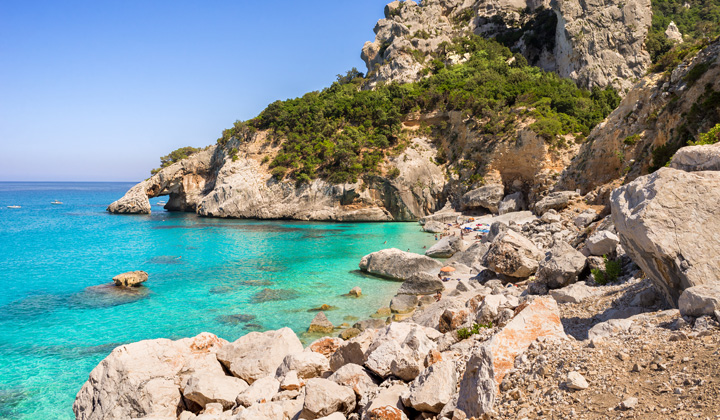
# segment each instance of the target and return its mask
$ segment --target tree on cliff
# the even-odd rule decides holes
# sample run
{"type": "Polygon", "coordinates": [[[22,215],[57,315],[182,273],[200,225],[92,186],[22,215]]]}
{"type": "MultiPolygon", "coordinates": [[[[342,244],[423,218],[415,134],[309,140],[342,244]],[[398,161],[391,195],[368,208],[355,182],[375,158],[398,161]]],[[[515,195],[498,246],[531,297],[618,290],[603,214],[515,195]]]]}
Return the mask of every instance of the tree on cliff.
{"type": "Polygon", "coordinates": [[[200,148],[196,148],[188,146],[186,147],[178,148],[167,155],[160,158],[161,162],[161,167],[151,170],[151,174],[156,174],[162,169],[170,165],[188,157],[201,150],[200,148]]]}

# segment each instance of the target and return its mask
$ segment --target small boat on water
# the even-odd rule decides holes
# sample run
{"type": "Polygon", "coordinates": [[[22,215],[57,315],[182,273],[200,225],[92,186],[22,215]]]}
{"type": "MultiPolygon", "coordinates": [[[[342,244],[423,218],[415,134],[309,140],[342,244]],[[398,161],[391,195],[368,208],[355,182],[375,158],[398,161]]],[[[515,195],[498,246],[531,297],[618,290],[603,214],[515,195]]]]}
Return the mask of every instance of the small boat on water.
{"type": "Polygon", "coordinates": [[[167,204],[166,201],[160,201],[155,204],[158,206],[165,206],[167,204]]]}
{"type": "Polygon", "coordinates": [[[57,200],[52,201],[51,204],[55,205],[59,205],[63,204],[62,202],[56,199],[57,200]]]}
{"type": "Polygon", "coordinates": [[[22,206],[14,205],[9,205],[11,206],[7,206],[7,208],[12,209],[20,209],[21,207],[22,206]]]}

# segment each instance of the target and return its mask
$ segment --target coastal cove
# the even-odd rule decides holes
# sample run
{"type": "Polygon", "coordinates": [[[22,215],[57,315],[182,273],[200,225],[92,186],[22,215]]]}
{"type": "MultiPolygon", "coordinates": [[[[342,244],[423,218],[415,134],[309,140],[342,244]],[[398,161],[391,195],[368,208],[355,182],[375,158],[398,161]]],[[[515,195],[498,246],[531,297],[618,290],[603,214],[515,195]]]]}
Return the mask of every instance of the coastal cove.
{"type": "Polygon", "coordinates": [[[105,212],[106,204],[122,196],[131,183],[0,183],[0,282],[3,292],[0,296],[0,419],[72,419],[71,402],[92,369],[118,345],[146,339],[192,337],[206,330],[231,341],[250,331],[277,329],[287,325],[300,335],[316,314],[307,310],[327,303],[338,308],[325,313],[332,323],[339,326],[349,316],[366,317],[388,303],[401,284],[363,275],[356,270],[362,256],[381,249],[395,247],[421,253],[434,242],[433,236],[422,232],[416,223],[332,223],[240,220],[203,218],[191,213],[165,213],[153,198],[152,215],[118,216],[105,212]],[[128,295],[108,294],[106,289],[92,287],[110,283],[113,276],[129,270],[146,270],[151,276],[141,291],[128,295]],[[353,286],[361,286],[363,295],[359,300],[344,296],[353,286]],[[8,209],[7,205],[20,205],[21,209],[8,209]],[[57,198],[63,205],[49,204],[57,198]]]}

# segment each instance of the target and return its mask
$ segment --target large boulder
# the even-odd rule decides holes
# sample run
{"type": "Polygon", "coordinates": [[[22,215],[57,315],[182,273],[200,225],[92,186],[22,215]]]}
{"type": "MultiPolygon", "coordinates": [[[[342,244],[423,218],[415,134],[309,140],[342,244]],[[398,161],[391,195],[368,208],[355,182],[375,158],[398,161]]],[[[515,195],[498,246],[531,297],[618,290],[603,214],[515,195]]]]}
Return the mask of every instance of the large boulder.
{"type": "Polygon", "coordinates": [[[501,215],[514,212],[518,212],[525,209],[526,205],[522,192],[517,192],[505,196],[498,206],[498,213],[501,215]]]}
{"type": "Polygon", "coordinates": [[[481,272],[484,268],[484,257],[490,247],[488,243],[478,241],[469,246],[466,250],[456,253],[452,258],[448,260],[448,264],[459,263],[469,267],[476,272],[481,272]]]}
{"type": "Polygon", "coordinates": [[[406,294],[398,294],[392,298],[390,304],[390,308],[392,313],[401,314],[407,314],[413,312],[417,306],[419,301],[418,297],[416,295],[406,294]]]}
{"type": "Polygon", "coordinates": [[[262,332],[251,332],[232,343],[226,345],[217,353],[217,359],[235,375],[251,384],[258,379],[275,374],[278,368],[288,354],[302,352],[303,345],[292,330],[286,327],[278,330],[262,332]]]}
{"type": "Polygon", "coordinates": [[[144,282],[148,280],[148,273],[144,271],[133,271],[120,274],[114,277],[113,276],[113,281],[116,286],[123,287],[135,287],[139,286],[144,282]]]}
{"type": "Polygon", "coordinates": [[[356,401],[355,392],[350,388],[327,379],[313,378],[306,383],[305,392],[305,398],[301,417],[305,419],[315,419],[326,416],[336,412],[347,414],[353,411],[356,405],[356,401]]]}
{"type": "Polygon", "coordinates": [[[492,411],[497,393],[498,384],[495,381],[495,375],[492,359],[493,361],[492,351],[486,346],[482,346],[474,349],[468,361],[464,374],[460,383],[458,398],[456,406],[469,417],[482,418],[483,415],[492,411]]]}
{"type": "Polygon", "coordinates": [[[160,417],[176,417],[183,405],[180,388],[183,380],[199,372],[220,376],[225,374],[215,355],[228,342],[208,333],[203,333],[195,337],[174,341],[165,339],[147,340],[117,347],[91,371],[89,379],[78,392],[72,408],[78,420],[116,420],[151,416],[160,417]]]}
{"type": "Polygon", "coordinates": [[[400,250],[395,248],[391,248],[375,252],[364,256],[359,264],[359,268],[363,271],[386,278],[403,281],[414,274],[436,270],[442,267],[441,263],[429,257],[400,250]]]}
{"type": "Polygon", "coordinates": [[[398,295],[404,294],[409,295],[433,295],[444,290],[445,288],[443,283],[439,278],[428,273],[418,273],[411,276],[403,282],[397,292],[398,295]]]}
{"type": "Polygon", "coordinates": [[[515,231],[509,230],[497,236],[490,246],[489,250],[485,256],[485,265],[496,273],[515,278],[526,278],[535,273],[538,267],[538,262],[544,257],[540,251],[531,241],[515,231]]]}
{"type": "Polygon", "coordinates": [[[720,237],[717,233],[720,229],[720,172],[687,172],[669,168],[662,168],[652,174],[638,178],[634,181],[615,190],[611,197],[612,217],[623,248],[652,280],[658,289],[663,292],[669,302],[676,305],[683,290],[695,286],[720,281],[720,237]]]}
{"type": "Polygon", "coordinates": [[[447,225],[438,221],[431,220],[426,222],[423,226],[423,230],[426,232],[437,234],[438,233],[442,233],[446,229],[447,225]]]}
{"type": "Polygon", "coordinates": [[[500,184],[490,184],[470,191],[463,195],[461,199],[461,204],[464,209],[476,209],[483,208],[488,210],[493,213],[498,213],[498,206],[503,199],[504,193],[504,187],[500,184]]]}
{"type": "Polygon", "coordinates": [[[320,353],[312,351],[303,351],[303,352],[288,354],[284,359],[282,363],[278,368],[276,373],[276,377],[281,378],[291,371],[295,371],[300,379],[307,379],[320,376],[325,372],[330,370],[329,362],[327,357],[320,353]]]}
{"type": "Polygon", "coordinates": [[[274,377],[272,376],[268,376],[258,379],[244,391],[236,397],[236,402],[241,406],[249,407],[257,403],[263,403],[270,402],[275,395],[279,392],[281,383],[274,377]]]}
{"type": "Polygon", "coordinates": [[[224,375],[215,375],[204,373],[199,373],[190,377],[182,390],[183,396],[187,399],[196,403],[203,407],[210,403],[220,403],[226,410],[232,408],[235,404],[236,397],[248,388],[248,384],[242,379],[224,375]]]}
{"type": "Polygon", "coordinates": [[[370,372],[361,366],[356,364],[351,363],[343,366],[331,375],[328,379],[341,385],[352,388],[359,399],[367,395],[378,387],[378,383],[370,373],[370,372]]]}
{"type": "Polygon", "coordinates": [[[404,412],[404,406],[400,397],[408,390],[407,385],[401,383],[397,383],[389,387],[382,389],[363,409],[362,420],[408,420],[407,416],[404,412]]]}
{"type": "Polygon", "coordinates": [[[526,351],[530,344],[541,337],[549,339],[567,339],[564,331],[556,301],[550,297],[538,297],[528,304],[524,304],[518,307],[517,313],[511,321],[486,344],[492,356],[495,383],[500,384],[507,373],[514,367],[515,359],[526,351]]]}
{"type": "Polygon", "coordinates": [[[426,256],[434,258],[448,258],[452,256],[463,249],[463,242],[461,238],[457,236],[445,236],[432,245],[425,253],[426,256]]]}
{"type": "Polygon", "coordinates": [[[586,246],[591,255],[598,256],[605,256],[613,253],[616,249],[616,247],[619,242],[618,236],[609,231],[603,230],[594,232],[586,241],[586,246]]]}
{"type": "Polygon", "coordinates": [[[701,171],[720,171],[720,142],[712,145],[692,146],[682,148],[676,152],[671,161],[670,166],[672,168],[690,172],[701,171]]]}
{"type": "Polygon", "coordinates": [[[546,255],[545,259],[540,262],[536,277],[538,281],[546,284],[548,288],[552,289],[561,288],[577,281],[579,275],[585,267],[586,263],[586,257],[567,243],[563,241],[557,241],[553,247],[546,255]]]}
{"type": "Polygon", "coordinates": [[[442,409],[452,398],[456,390],[458,378],[454,362],[451,360],[446,360],[435,363],[426,369],[411,383],[409,393],[403,400],[404,404],[417,410],[422,412],[439,413],[442,409]]]}
{"type": "Polygon", "coordinates": [[[679,299],[679,308],[682,315],[697,317],[706,315],[713,316],[716,311],[720,311],[720,283],[711,283],[709,284],[704,284],[688,288],[684,290],[679,299]]]}
{"type": "Polygon", "coordinates": [[[297,419],[303,407],[303,400],[299,398],[295,400],[287,400],[254,404],[248,408],[240,412],[238,416],[233,419],[238,420],[286,420],[297,419]]]}
{"type": "Polygon", "coordinates": [[[364,331],[360,334],[345,342],[340,345],[330,358],[330,366],[332,371],[336,371],[342,367],[350,363],[354,364],[363,365],[367,359],[366,358],[366,353],[377,335],[376,330],[372,329],[369,329],[364,331]]]}
{"type": "Polygon", "coordinates": [[[427,334],[436,338],[441,334],[434,330],[411,323],[393,323],[378,332],[365,354],[366,358],[365,366],[379,376],[384,378],[392,374],[397,374],[404,370],[403,375],[415,367],[421,365],[425,357],[436,345],[427,334]]]}
{"type": "Polygon", "coordinates": [[[556,210],[561,210],[567,207],[574,200],[580,197],[579,193],[572,191],[561,191],[555,192],[549,194],[535,204],[535,210],[538,215],[542,215],[547,211],[551,209],[556,210]]]}

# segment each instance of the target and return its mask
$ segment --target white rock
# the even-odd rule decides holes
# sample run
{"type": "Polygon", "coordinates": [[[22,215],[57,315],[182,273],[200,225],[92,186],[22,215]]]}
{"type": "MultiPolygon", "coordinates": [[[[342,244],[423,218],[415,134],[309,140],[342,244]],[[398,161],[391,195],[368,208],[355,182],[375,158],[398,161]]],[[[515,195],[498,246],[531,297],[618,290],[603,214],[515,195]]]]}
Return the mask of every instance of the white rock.
{"type": "Polygon", "coordinates": [[[569,389],[576,390],[582,390],[586,389],[590,386],[587,381],[580,373],[575,371],[570,371],[567,376],[567,380],[565,384],[569,389]]]}
{"type": "Polygon", "coordinates": [[[630,319],[611,319],[597,324],[588,331],[588,338],[591,340],[598,338],[616,335],[627,332],[634,322],[630,319]]]}
{"type": "Polygon", "coordinates": [[[355,393],[351,388],[340,385],[328,379],[314,378],[307,381],[305,389],[305,398],[301,417],[309,419],[316,419],[337,412],[348,414],[353,411],[356,405],[355,393]]]}
{"type": "Polygon", "coordinates": [[[536,275],[537,281],[546,284],[548,288],[555,289],[566,286],[577,281],[578,277],[586,265],[586,257],[567,243],[563,241],[556,241],[555,245],[546,254],[545,259],[540,262],[536,275]]]}
{"type": "Polygon", "coordinates": [[[238,420],[292,420],[297,418],[303,407],[303,399],[299,398],[296,400],[288,400],[255,404],[241,412],[235,419],[238,420]]]}
{"type": "Polygon", "coordinates": [[[454,362],[451,360],[444,360],[431,365],[426,369],[412,382],[407,398],[403,398],[404,404],[422,412],[439,413],[442,409],[452,398],[455,393],[458,380],[454,362]]]}
{"type": "Polygon", "coordinates": [[[608,255],[614,252],[619,242],[619,238],[614,233],[607,231],[599,231],[592,234],[586,241],[586,245],[591,255],[600,256],[608,255]]]}
{"type": "Polygon", "coordinates": [[[280,389],[284,391],[298,391],[305,384],[299,379],[296,371],[290,371],[283,374],[282,381],[280,385],[280,389]]]}
{"type": "Polygon", "coordinates": [[[458,236],[445,236],[432,245],[425,253],[426,256],[434,258],[449,258],[463,249],[463,240],[458,236]]]}
{"type": "Polygon", "coordinates": [[[679,299],[679,308],[682,315],[687,316],[700,317],[705,315],[714,316],[715,312],[720,310],[720,283],[711,283],[688,288],[684,290],[679,299]]]}
{"type": "Polygon", "coordinates": [[[320,353],[303,351],[303,352],[289,354],[284,358],[282,363],[278,368],[276,372],[276,377],[280,378],[284,377],[287,372],[291,371],[295,371],[299,379],[306,379],[321,376],[325,372],[330,370],[329,360],[320,353]]]}
{"type": "Polygon", "coordinates": [[[456,407],[461,410],[469,417],[475,417],[480,418],[484,414],[492,411],[496,397],[497,391],[497,384],[494,379],[495,375],[493,365],[493,357],[491,352],[485,345],[474,349],[467,364],[466,370],[462,378],[460,385],[456,407]]]}
{"type": "Polygon", "coordinates": [[[436,270],[443,266],[440,262],[426,256],[403,251],[395,248],[386,249],[369,254],[363,257],[359,265],[361,270],[379,276],[397,280],[405,280],[414,274],[436,270]]]}
{"type": "Polygon", "coordinates": [[[395,420],[409,420],[404,411],[404,407],[400,397],[408,390],[407,385],[401,384],[396,384],[381,390],[363,409],[362,420],[369,420],[391,419],[395,420]]]}
{"type": "Polygon", "coordinates": [[[473,209],[484,208],[493,213],[498,213],[498,206],[503,198],[504,194],[504,188],[502,184],[490,184],[470,191],[463,195],[461,199],[461,204],[464,209],[473,209]]]}
{"type": "Polygon", "coordinates": [[[222,367],[217,361],[215,352],[228,342],[208,333],[203,333],[195,337],[174,341],[165,339],[147,340],[117,347],[112,353],[93,369],[88,380],[79,391],[73,405],[73,410],[78,420],[106,420],[139,418],[151,415],[159,417],[175,417],[181,404],[180,386],[183,379],[197,372],[203,372],[220,376],[224,375],[222,367]]]}
{"type": "Polygon", "coordinates": [[[243,392],[237,396],[236,401],[239,405],[249,407],[257,403],[263,403],[272,401],[273,396],[277,394],[280,389],[280,383],[273,375],[258,379],[243,392]]]}
{"type": "Polygon", "coordinates": [[[217,359],[221,362],[236,376],[250,383],[260,378],[275,374],[287,354],[303,352],[302,344],[293,331],[287,327],[275,331],[257,332],[251,332],[222,348],[217,355],[217,359]]]}
{"type": "Polygon", "coordinates": [[[224,409],[232,408],[235,404],[236,397],[248,388],[248,384],[243,380],[238,378],[222,375],[215,375],[204,373],[198,373],[191,376],[187,381],[182,391],[185,398],[198,404],[203,407],[210,403],[220,403],[224,409]]]}
{"type": "Polygon", "coordinates": [[[682,291],[690,287],[720,281],[720,237],[717,233],[720,228],[720,171],[686,172],[669,168],[662,168],[650,175],[639,177],[634,181],[615,190],[611,199],[613,220],[620,237],[623,248],[672,304],[677,304],[682,291]]]}
{"type": "Polygon", "coordinates": [[[493,241],[485,257],[485,265],[492,270],[499,274],[517,278],[524,278],[534,274],[538,267],[538,263],[544,256],[531,241],[520,234],[510,230],[497,236],[493,241]]]}
{"type": "Polygon", "coordinates": [[[600,292],[598,288],[589,286],[586,284],[581,282],[579,283],[575,283],[560,289],[550,290],[550,295],[559,303],[579,303],[586,299],[597,296],[600,292]]]}
{"type": "Polygon", "coordinates": [[[510,194],[504,197],[498,207],[498,214],[503,215],[509,213],[521,211],[525,209],[526,207],[522,192],[515,192],[517,193],[510,194]]]}
{"type": "Polygon", "coordinates": [[[366,396],[378,386],[376,381],[365,368],[359,365],[350,363],[343,366],[330,376],[328,379],[341,385],[352,388],[353,390],[359,398],[366,396]]]}

